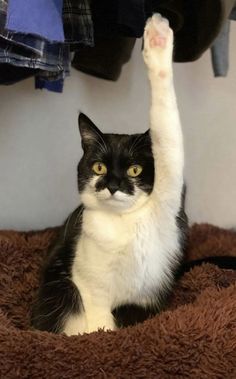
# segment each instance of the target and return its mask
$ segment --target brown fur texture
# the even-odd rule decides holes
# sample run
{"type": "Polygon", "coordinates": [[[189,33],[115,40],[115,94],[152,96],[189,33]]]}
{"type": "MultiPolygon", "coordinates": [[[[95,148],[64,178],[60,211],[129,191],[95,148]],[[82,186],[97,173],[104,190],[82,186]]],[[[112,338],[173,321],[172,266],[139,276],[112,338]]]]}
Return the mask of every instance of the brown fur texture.
{"type": "MultiPolygon", "coordinates": [[[[43,231],[26,233],[7,231],[0,232],[0,379],[40,379],[133,378],[193,378],[236,379],[236,272],[231,270],[222,270],[211,264],[196,267],[182,277],[175,289],[168,309],[157,316],[133,327],[123,329],[113,332],[101,331],[87,335],[70,337],[31,330],[29,324],[31,307],[38,284],[40,268],[49,245],[57,233],[55,228],[43,231]]],[[[187,255],[189,260],[216,255],[227,255],[236,256],[236,232],[224,230],[205,224],[193,226],[190,231],[190,240],[187,255]]]]}

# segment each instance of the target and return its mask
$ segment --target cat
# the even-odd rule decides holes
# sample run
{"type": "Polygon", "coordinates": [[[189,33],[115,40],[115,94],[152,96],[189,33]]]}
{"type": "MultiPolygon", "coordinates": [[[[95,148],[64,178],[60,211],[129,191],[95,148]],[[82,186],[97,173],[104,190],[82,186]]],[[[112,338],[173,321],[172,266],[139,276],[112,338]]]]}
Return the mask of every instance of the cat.
{"type": "Polygon", "coordinates": [[[147,67],[151,90],[150,129],[144,133],[131,135],[121,134],[103,134],[88,117],[81,113],[79,117],[79,126],[84,154],[78,165],[78,188],[82,204],[67,218],[56,243],[52,248],[45,266],[37,298],[33,309],[32,324],[35,329],[70,335],[93,332],[99,329],[112,330],[127,323],[126,316],[131,319],[127,324],[136,322],[136,310],[140,311],[138,318],[160,311],[175,282],[175,276],[183,259],[187,222],[187,218],[183,209],[183,176],[184,156],[181,126],[174,90],[172,64],[173,34],[167,20],[155,13],[147,22],[145,27],[143,56],[147,67]]]}

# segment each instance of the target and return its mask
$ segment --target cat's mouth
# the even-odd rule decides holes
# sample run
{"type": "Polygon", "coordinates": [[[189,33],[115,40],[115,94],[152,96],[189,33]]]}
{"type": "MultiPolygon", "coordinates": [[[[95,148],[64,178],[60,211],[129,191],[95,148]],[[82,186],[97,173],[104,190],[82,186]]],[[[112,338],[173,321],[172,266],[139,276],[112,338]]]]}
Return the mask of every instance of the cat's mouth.
{"type": "Polygon", "coordinates": [[[129,196],[123,192],[119,191],[114,192],[116,193],[111,194],[109,190],[106,190],[106,193],[103,195],[105,195],[102,200],[103,200],[111,202],[122,202],[127,201],[127,199],[129,196]]]}
{"type": "Polygon", "coordinates": [[[133,201],[133,198],[131,202],[131,196],[125,193],[118,190],[113,194],[112,195],[108,189],[106,189],[97,193],[97,197],[103,204],[108,206],[111,207],[126,207],[132,205],[133,201]]]}
{"type": "Polygon", "coordinates": [[[123,201],[125,196],[126,198],[127,196],[127,195],[121,192],[115,192],[113,195],[112,193],[109,199],[112,199],[118,201],[123,201]]]}
{"type": "Polygon", "coordinates": [[[116,194],[116,198],[117,196],[117,192],[113,193],[115,194],[111,194],[111,192],[106,188],[105,189],[98,191],[96,191],[96,196],[98,199],[103,201],[104,200],[108,200],[113,198],[114,199],[116,194]]]}

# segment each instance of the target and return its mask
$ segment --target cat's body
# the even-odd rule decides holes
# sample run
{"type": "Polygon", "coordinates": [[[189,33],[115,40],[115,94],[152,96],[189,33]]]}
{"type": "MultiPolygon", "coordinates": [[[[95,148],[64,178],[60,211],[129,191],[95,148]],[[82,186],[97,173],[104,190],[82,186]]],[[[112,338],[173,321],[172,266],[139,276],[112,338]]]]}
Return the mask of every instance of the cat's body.
{"type": "Polygon", "coordinates": [[[183,151],[182,136],[172,79],[172,32],[165,20],[158,16],[154,16],[147,24],[145,35],[144,58],[148,67],[152,93],[151,119],[150,132],[133,136],[123,135],[102,134],[85,115],[80,115],[80,128],[84,153],[78,167],[78,181],[82,204],[68,219],[62,229],[59,240],[52,250],[44,272],[37,302],[34,309],[33,324],[36,328],[57,332],[64,332],[69,335],[95,331],[100,328],[114,329],[116,325],[112,312],[119,317],[119,310],[131,304],[156,311],[160,310],[164,299],[173,286],[175,274],[183,258],[183,248],[186,220],[182,207],[181,196],[183,185],[183,151]]]}

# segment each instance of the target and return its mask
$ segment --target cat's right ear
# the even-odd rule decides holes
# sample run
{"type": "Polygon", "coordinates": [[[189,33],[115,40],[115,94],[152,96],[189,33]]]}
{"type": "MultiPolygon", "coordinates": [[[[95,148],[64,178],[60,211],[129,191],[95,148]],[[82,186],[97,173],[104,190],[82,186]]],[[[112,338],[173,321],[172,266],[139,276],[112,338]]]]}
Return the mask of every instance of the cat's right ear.
{"type": "Polygon", "coordinates": [[[101,132],[94,124],[85,114],[81,113],[79,115],[78,121],[80,133],[81,137],[82,147],[84,150],[88,148],[101,138],[102,134],[101,132]]]}

